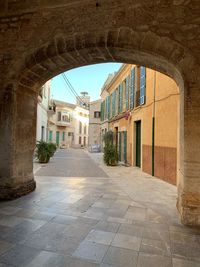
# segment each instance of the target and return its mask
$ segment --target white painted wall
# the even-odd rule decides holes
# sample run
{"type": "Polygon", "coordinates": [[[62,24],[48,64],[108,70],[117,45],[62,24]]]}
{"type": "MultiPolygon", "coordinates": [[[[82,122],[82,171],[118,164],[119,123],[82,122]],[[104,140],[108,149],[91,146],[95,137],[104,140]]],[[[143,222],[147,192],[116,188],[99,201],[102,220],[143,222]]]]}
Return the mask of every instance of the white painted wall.
{"type": "Polygon", "coordinates": [[[38,96],[37,115],[36,135],[36,141],[41,141],[42,139],[42,126],[43,128],[43,141],[48,141],[48,115],[47,113],[49,104],[50,94],[50,81],[49,81],[45,83],[42,88],[42,94],[41,92],[42,98],[40,95],[38,96]]]}

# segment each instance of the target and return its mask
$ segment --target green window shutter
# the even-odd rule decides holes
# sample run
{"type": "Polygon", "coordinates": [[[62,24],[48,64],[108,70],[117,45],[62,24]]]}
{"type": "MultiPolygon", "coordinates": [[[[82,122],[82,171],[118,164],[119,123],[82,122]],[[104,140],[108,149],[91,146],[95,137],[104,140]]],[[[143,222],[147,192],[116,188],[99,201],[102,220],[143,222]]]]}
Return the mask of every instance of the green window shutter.
{"type": "Polygon", "coordinates": [[[60,141],[60,134],[58,130],[56,133],[56,144],[59,145],[60,141]]]}
{"type": "Polygon", "coordinates": [[[101,117],[101,121],[103,121],[103,102],[101,102],[101,115],[100,113],[101,117]]]}
{"type": "Polygon", "coordinates": [[[112,95],[112,117],[115,116],[115,92],[113,92],[112,95]]]}
{"type": "Polygon", "coordinates": [[[108,102],[107,100],[108,109],[107,107],[108,111],[108,119],[110,119],[110,96],[108,96],[108,102]]]}
{"type": "Polygon", "coordinates": [[[65,141],[65,132],[63,132],[62,135],[62,141],[65,141]]]}
{"type": "Polygon", "coordinates": [[[146,68],[142,66],[140,68],[140,105],[144,105],[145,103],[146,87],[146,68]]]}
{"type": "Polygon", "coordinates": [[[119,87],[119,112],[120,114],[123,110],[123,89],[122,82],[119,87]]]}
{"type": "Polygon", "coordinates": [[[124,131],[124,161],[126,164],[127,160],[127,131],[124,131]]]}
{"type": "Polygon", "coordinates": [[[134,67],[131,71],[131,86],[130,90],[131,88],[130,93],[130,109],[133,109],[134,107],[134,98],[135,84],[135,71],[134,67]]]}
{"type": "Polygon", "coordinates": [[[117,104],[117,114],[119,114],[120,110],[120,85],[117,89],[117,97],[118,95],[117,104]]]}
{"type": "Polygon", "coordinates": [[[49,141],[52,141],[53,137],[53,132],[51,131],[49,131],[49,141]]]}
{"type": "Polygon", "coordinates": [[[105,104],[105,119],[109,118],[107,116],[107,101],[108,101],[106,97],[105,104]]]}
{"type": "Polygon", "coordinates": [[[130,109],[129,108],[129,78],[127,77],[125,81],[126,87],[126,110],[130,109]]]}
{"type": "Polygon", "coordinates": [[[121,161],[121,155],[122,141],[122,132],[118,132],[119,136],[119,141],[118,139],[119,145],[118,156],[118,160],[121,161]]]}
{"type": "Polygon", "coordinates": [[[103,102],[103,120],[105,120],[105,99],[103,102]]]}
{"type": "Polygon", "coordinates": [[[119,92],[118,87],[115,91],[115,114],[116,116],[119,112],[119,92]]]}
{"type": "Polygon", "coordinates": [[[113,113],[114,113],[113,109],[114,111],[114,96],[113,92],[111,96],[112,100],[112,117],[114,116],[113,113]]]}

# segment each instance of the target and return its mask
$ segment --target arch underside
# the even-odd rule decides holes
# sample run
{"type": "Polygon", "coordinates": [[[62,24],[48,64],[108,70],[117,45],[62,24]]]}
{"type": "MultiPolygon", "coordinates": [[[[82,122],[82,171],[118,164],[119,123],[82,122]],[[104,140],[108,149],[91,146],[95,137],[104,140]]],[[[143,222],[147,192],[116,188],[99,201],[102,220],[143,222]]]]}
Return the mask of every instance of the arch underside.
{"type": "Polygon", "coordinates": [[[185,54],[183,47],[177,45],[166,39],[162,40],[152,33],[140,36],[135,33],[132,33],[130,29],[119,29],[119,30],[97,35],[95,33],[91,34],[84,34],[74,36],[72,39],[67,39],[62,36],[54,37],[51,41],[24,57],[24,64],[21,66],[20,75],[19,81],[21,86],[36,90],[45,82],[49,79],[65,71],[78,67],[93,64],[109,62],[116,62],[142,65],[159,71],[169,76],[175,80],[179,86],[182,85],[182,77],[181,72],[182,70],[178,64],[183,60],[184,60],[185,54]],[[166,43],[170,43],[168,49],[166,43]],[[163,48],[163,42],[165,43],[163,48]]]}

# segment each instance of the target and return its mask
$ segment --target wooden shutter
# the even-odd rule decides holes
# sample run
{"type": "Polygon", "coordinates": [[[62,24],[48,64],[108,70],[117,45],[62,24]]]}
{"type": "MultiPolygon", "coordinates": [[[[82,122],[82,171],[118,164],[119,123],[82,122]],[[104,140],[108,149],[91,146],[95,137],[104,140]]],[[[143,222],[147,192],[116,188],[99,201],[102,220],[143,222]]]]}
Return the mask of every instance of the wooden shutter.
{"type": "Polygon", "coordinates": [[[126,164],[127,160],[127,131],[124,131],[124,161],[126,164]]]}
{"type": "Polygon", "coordinates": [[[146,68],[141,66],[140,69],[140,105],[144,105],[145,103],[146,87],[146,68]]]}
{"type": "Polygon", "coordinates": [[[122,140],[122,132],[118,132],[119,136],[119,141],[118,139],[119,145],[118,156],[118,160],[121,161],[121,154],[122,140]]]}
{"type": "Polygon", "coordinates": [[[108,119],[110,119],[110,96],[108,96],[108,98],[107,105],[108,105],[107,109],[108,115],[108,119]]]}
{"type": "Polygon", "coordinates": [[[101,121],[103,121],[103,102],[101,102],[101,121]]]}
{"type": "Polygon", "coordinates": [[[123,109],[123,88],[122,83],[120,83],[119,88],[119,113],[121,113],[123,109]]]}
{"type": "Polygon", "coordinates": [[[127,77],[125,81],[126,87],[125,91],[126,89],[125,93],[126,91],[126,110],[130,109],[129,108],[129,78],[127,77]]]}
{"type": "Polygon", "coordinates": [[[134,67],[131,71],[131,86],[130,90],[131,88],[130,93],[130,109],[133,109],[134,107],[134,98],[135,84],[135,69],[134,67]]]}

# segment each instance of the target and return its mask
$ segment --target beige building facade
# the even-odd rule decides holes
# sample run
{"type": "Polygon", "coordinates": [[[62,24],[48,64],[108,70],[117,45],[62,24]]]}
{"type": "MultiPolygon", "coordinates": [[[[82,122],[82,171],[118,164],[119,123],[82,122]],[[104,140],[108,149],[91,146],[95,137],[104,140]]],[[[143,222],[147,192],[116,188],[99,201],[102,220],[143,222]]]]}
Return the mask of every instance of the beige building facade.
{"type": "Polygon", "coordinates": [[[172,79],[160,73],[144,67],[126,64],[123,64],[119,71],[115,74],[113,78],[103,89],[102,96],[105,96],[104,90],[109,95],[102,98],[102,124],[104,129],[105,122],[108,123],[108,129],[113,131],[115,136],[115,143],[117,147],[119,161],[130,165],[140,167],[143,171],[156,176],[172,184],[176,184],[177,180],[177,167],[178,127],[179,93],[179,88],[172,79]]]}
{"type": "Polygon", "coordinates": [[[89,111],[82,107],[69,103],[57,100],[51,100],[51,104],[48,113],[49,120],[48,121],[49,132],[48,141],[51,142],[56,143],[58,147],[62,148],[77,147],[86,147],[88,144],[88,135],[89,115],[89,111]]]}
{"type": "Polygon", "coordinates": [[[101,134],[100,130],[101,120],[101,111],[100,113],[101,105],[101,99],[97,100],[92,102],[90,102],[89,109],[89,150],[92,150],[92,146],[96,145],[100,146],[101,144],[101,134]]]}

